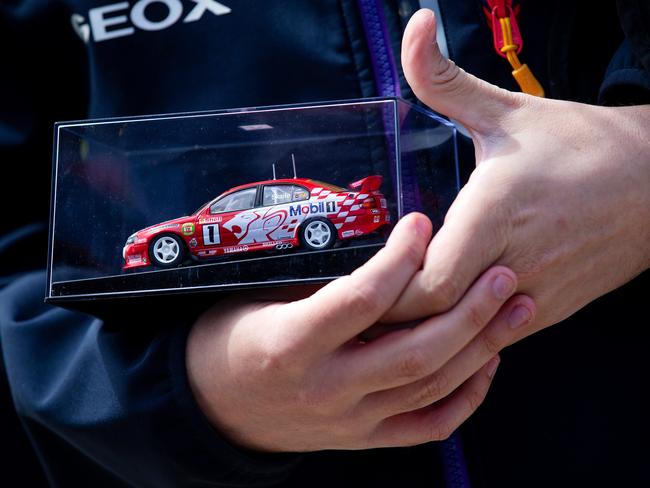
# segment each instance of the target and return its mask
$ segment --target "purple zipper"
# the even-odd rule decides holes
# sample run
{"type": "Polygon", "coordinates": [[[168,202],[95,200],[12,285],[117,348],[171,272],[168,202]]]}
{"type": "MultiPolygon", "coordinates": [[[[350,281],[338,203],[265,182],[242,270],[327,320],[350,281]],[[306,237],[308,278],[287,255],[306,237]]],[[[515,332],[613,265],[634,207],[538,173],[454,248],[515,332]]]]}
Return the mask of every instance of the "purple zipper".
{"type": "MultiPolygon", "coordinates": [[[[377,95],[381,97],[401,97],[400,81],[392,48],[382,5],[380,0],[357,0],[368,46],[376,85],[377,95]]],[[[414,162],[403,159],[401,163],[402,189],[401,209],[403,214],[414,211],[421,211],[422,207],[416,179],[416,171],[414,162]]],[[[384,125],[388,134],[394,129],[394,118],[397,114],[386,112],[384,116],[384,125]]],[[[390,156],[395,159],[397,150],[393,141],[389,139],[388,143],[390,156]]]]}
{"type": "Polygon", "coordinates": [[[401,96],[401,92],[395,59],[391,46],[382,5],[379,0],[357,0],[361,14],[363,26],[368,43],[376,85],[378,96],[401,96]]]}
{"type": "MultiPolygon", "coordinates": [[[[400,82],[382,5],[380,0],[357,0],[368,45],[378,96],[393,97],[401,96],[400,82]]],[[[454,432],[448,439],[439,444],[442,459],[445,480],[448,488],[471,488],[469,476],[458,432],[454,432]]],[[[421,210],[421,206],[413,161],[407,162],[402,160],[403,200],[403,208],[404,212],[421,210]]],[[[391,141],[390,148],[394,156],[396,149],[391,141]]],[[[385,120],[383,124],[391,124],[391,121],[385,120]]]]}
{"type": "Polygon", "coordinates": [[[439,444],[442,460],[444,473],[445,483],[449,488],[470,488],[471,486],[469,475],[463,451],[459,433],[456,430],[448,439],[439,444]]]}

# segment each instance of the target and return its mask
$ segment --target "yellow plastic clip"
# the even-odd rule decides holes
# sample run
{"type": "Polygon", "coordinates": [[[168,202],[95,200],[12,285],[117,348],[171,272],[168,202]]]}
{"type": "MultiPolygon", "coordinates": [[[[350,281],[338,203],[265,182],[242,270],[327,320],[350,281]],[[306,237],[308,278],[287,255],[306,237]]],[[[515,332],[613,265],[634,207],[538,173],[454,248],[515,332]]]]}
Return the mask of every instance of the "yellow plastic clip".
{"type": "Polygon", "coordinates": [[[512,71],[513,76],[523,92],[535,96],[544,98],[545,94],[544,89],[526,64],[522,64],[519,68],[512,71]]]}
{"type": "Polygon", "coordinates": [[[500,25],[503,33],[504,46],[500,49],[506,56],[513,69],[512,74],[518,84],[523,92],[534,96],[545,97],[544,89],[526,64],[521,64],[516,52],[518,48],[513,42],[511,25],[509,17],[499,18],[500,25]]]}

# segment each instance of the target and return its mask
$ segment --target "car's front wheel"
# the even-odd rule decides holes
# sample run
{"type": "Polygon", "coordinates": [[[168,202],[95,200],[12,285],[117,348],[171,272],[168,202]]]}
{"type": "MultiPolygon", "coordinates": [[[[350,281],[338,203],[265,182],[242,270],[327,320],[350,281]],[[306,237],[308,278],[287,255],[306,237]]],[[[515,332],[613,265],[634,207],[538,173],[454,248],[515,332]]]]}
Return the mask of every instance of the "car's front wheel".
{"type": "Polygon", "coordinates": [[[155,266],[166,268],[174,267],[181,263],[185,257],[185,246],[181,238],[174,234],[162,234],[155,237],[151,242],[149,249],[150,262],[155,266]]]}
{"type": "Polygon", "coordinates": [[[301,226],[299,236],[301,244],[306,248],[312,250],[322,250],[331,248],[336,241],[337,233],[335,228],[328,219],[321,218],[315,218],[305,221],[301,226]]]}

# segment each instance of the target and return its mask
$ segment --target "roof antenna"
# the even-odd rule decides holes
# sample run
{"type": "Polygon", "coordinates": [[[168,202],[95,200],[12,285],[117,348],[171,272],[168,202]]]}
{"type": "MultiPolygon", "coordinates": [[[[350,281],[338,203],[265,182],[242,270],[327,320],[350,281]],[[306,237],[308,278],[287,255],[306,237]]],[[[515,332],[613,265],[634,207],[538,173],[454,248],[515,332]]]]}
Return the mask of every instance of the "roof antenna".
{"type": "Polygon", "coordinates": [[[293,169],[294,175],[294,179],[297,179],[296,167],[295,162],[295,158],[294,153],[291,154],[292,158],[293,169]]]}
{"type": "Polygon", "coordinates": [[[276,176],[275,165],[276,164],[272,163],[273,176],[273,180],[276,180],[276,176]]]}

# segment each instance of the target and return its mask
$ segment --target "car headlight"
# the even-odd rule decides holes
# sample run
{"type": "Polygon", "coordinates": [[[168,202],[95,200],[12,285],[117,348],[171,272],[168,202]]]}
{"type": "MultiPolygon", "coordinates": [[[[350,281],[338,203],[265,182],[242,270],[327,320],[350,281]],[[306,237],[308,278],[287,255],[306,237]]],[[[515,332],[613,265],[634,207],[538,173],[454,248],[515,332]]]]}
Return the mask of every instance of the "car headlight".
{"type": "Polygon", "coordinates": [[[136,238],[136,234],[133,234],[127,239],[126,244],[127,245],[129,245],[134,243],[136,238]]]}

